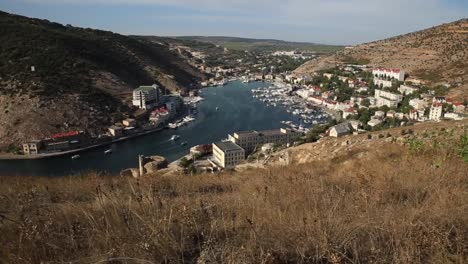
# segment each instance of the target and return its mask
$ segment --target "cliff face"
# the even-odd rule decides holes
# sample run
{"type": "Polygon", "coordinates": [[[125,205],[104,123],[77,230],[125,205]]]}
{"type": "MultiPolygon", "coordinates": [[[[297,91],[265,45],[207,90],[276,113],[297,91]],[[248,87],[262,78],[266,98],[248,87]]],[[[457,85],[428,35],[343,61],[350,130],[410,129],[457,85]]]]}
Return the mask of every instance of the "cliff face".
{"type": "Polygon", "coordinates": [[[169,89],[175,90],[188,85],[204,76],[175,53],[171,51],[167,45],[115,34],[111,32],[66,26],[48,21],[23,17],[0,12],[0,88],[0,144],[6,145],[15,142],[45,136],[58,131],[73,129],[79,129],[97,132],[122,116],[128,114],[130,110],[125,102],[133,88],[140,85],[158,83],[169,89]]]}
{"type": "Polygon", "coordinates": [[[387,39],[355,46],[355,47],[342,50],[331,56],[323,57],[318,60],[311,61],[298,68],[295,72],[302,73],[306,73],[326,68],[333,67],[338,63],[346,62],[361,61],[373,66],[381,66],[391,68],[401,68],[408,72],[411,76],[423,79],[434,83],[447,82],[456,87],[451,91],[451,95],[460,98],[468,99],[468,20],[464,19],[452,23],[446,24],[420,31],[387,39]]]}

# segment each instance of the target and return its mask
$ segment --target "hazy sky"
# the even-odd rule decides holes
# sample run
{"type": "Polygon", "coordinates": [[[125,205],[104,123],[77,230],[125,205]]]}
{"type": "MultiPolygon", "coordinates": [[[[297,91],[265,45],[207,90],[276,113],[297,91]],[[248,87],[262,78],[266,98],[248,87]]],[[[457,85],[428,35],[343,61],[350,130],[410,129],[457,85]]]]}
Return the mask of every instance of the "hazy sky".
{"type": "Polygon", "coordinates": [[[468,0],[23,0],[0,0],[0,10],[21,15],[46,19],[65,24],[109,30],[124,34],[161,35],[171,36],[180,35],[204,35],[233,36],[259,38],[271,38],[295,41],[304,41],[331,44],[355,44],[389,37],[468,17],[468,0]]]}

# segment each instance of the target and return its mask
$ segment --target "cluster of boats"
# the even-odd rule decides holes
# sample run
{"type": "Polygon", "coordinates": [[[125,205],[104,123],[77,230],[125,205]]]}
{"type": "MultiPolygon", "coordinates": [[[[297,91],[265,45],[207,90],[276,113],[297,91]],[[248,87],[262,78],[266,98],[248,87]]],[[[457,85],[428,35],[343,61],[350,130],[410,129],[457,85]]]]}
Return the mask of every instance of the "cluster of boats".
{"type": "Polygon", "coordinates": [[[293,90],[291,86],[281,85],[270,85],[272,86],[259,88],[252,90],[252,96],[270,106],[277,107],[281,107],[285,108],[287,112],[292,114],[298,117],[300,121],[300,124],[296,124],[292,121],[282,121],[283,124],[301,132],[307,132],[312,125],[322,124],[327,122],[329,116],[318,107],[314,106],[305,100],[299,97],[293,95],[293,90]]]}
{"type": "Polygon", "coordinates": [[[169,123],[167,127],[171,129],[176,129],[182,126],[189,124],[191,122],[195,121],[195,118],[191,115],[185,117],[184,118],[177,121],[173,123],[169,123]]]}

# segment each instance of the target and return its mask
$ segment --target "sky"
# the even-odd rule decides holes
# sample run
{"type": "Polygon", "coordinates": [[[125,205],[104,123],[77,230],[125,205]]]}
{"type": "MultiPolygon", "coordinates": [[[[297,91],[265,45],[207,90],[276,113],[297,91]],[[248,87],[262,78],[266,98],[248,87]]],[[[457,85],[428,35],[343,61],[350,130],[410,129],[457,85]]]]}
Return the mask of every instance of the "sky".
{"type": "Polygon", "coordinates": [[[266,38],[327,44],[352,45],[386,38],[418,30],[468,17],[468,0],[0,0],[0,10],[11,13],[38,18],[75,26],[101,29],[129,35],[189,36],[230,36],[256,38],[266,38]]]}

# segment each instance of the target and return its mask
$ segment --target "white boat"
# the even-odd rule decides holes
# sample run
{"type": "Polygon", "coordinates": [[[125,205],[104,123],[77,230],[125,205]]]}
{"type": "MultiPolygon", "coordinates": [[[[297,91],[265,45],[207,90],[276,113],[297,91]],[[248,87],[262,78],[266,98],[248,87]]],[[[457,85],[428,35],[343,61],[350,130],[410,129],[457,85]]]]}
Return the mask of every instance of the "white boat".
{"type": "Polygon", "coordinates": [[[173,135],[170,139],[171,141],[175,141],[181,138],[180,137],[179,135],[173,135]]]}
{"type": "Polygon", "coordinates": [[[109,150],[105,150],[104,153],[104,154],[108,155],[106,154],[111,154],[112,153],[112,149],[107,149],[109,150]]]}
{"type": "Polygon", "coordinates": [[[184,146],[188,144],[185,140],[184,142],[181,143],[181,146],[184,146]]]}
{"type": "Polygon", "coordinates": [[[216,111],[220,110],[219,109],[219,107],[216,107],[216,111]]]}
{"type": "Polygon", "coordinates": [[[168,127],[172,129],[176,129],[177,128],[177,124],[173,123],[169,123],[168,126],[168,127]]]}
{"type": "Polygon", "coordinates": [[[73,160],[75,160],[80,158],[80,155],[75,155],[70,158],[73,160]]]}

